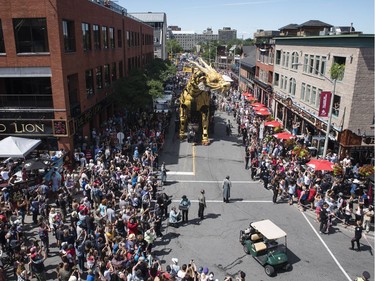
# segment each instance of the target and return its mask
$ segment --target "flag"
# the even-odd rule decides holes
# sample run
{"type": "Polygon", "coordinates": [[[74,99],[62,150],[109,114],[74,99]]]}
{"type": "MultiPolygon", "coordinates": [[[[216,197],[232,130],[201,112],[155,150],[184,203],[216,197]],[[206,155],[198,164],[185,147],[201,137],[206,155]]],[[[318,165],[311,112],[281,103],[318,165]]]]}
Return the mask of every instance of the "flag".
{"type": "Polygon", "coordinates": [[[320,99],[319,112],[318,116],[321,117],[328,117],[331,102],[332,94],[331,92],[321,92],[320,99]]]}

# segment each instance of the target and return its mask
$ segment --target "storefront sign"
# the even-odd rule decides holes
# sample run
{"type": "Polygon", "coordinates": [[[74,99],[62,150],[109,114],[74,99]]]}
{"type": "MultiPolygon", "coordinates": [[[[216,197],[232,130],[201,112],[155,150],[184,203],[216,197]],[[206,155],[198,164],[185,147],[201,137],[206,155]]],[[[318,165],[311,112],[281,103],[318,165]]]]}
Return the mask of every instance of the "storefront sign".
{"type": "Polygon", "coordinates": [[[330,108],[331,100],[332,93],[330,92],[321,92],[320,99],[320,103],[318,116],[321,117],[328,117],[329,112],[330,108]]]}
{"type": "Polygon", "coordinates": [[[13,120],[0,120],[0,135],[53,135],[52,130],[52,125],[51,120],[42,120],[38,121],[32,120],[19,120],[15,121],[13,120]]]}

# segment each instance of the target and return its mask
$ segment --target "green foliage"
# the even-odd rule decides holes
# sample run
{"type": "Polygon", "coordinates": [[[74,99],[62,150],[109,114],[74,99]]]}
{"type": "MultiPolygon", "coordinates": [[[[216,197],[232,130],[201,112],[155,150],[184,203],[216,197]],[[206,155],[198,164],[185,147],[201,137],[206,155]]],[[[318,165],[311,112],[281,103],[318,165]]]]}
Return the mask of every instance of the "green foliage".
{"type": "Polygon", "coordinates": [[[152,106],[152,100],[163,95],[163,85],[169,77],[173,77],[176,73],[176,67],[168,61],[164,61],[160,59],[156,58],[143,70],[135,70],[130,72],[128,76],[117,80],[114,84],[114,93],[111,97],[116,105],[120,107],[125,107],[131,110],[135,110],[152,106]]]}
{"type": "Polygon", "coordinates": [[[183,50],[181,46],[176,39],[169,39],[171,40],[167,40],[166,45],[167,52],[170,54],[170,53],[174,54],[182,52],[183,50]]]}
{"type": "Polygon", "coordinates": [[[331,68],[330,71],[331,78],[334,80],[342,80],[344,76],[345,68],[345,64],[334,63],[331,68]]]}

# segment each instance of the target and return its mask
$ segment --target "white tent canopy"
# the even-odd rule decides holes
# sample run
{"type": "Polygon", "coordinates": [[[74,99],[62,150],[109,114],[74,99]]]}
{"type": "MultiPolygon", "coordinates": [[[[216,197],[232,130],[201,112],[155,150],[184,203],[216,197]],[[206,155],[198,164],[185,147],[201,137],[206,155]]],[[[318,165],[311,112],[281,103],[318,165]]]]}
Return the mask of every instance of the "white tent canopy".
{"type": "Polygon", "coordinates": [[[0,157],[4,158],[7,157],[14,157],[23,158],[31,152],[41,143],[41,139],[32,139],[17,137],[10,136],[0,141],[0,157]]]}
{"type": "Polygon", "coordinates": [[[229,82],[233,82],[233,80],[227,75],[223,74],[222,76],[224,80],[224,81],[229,82]]]}

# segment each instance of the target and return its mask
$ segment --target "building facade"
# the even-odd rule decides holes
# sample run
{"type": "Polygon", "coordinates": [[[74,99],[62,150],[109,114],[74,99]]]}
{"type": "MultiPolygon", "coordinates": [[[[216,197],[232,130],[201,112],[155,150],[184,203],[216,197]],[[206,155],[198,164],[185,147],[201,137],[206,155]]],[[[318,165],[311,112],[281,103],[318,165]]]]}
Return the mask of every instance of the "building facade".
{"type": "Polygon", "coordinates": [[[91,130],[99,127],[101,123],[113,114],[113,106],[109,101],[114,81],[124,76],[132,69],[141,67],[153,59],[153,28],[141,21],[128,16],[125,9],[112,3],[108,5],[101,1],[78,0],[74,1],[53,0],[45,2],[30,0],[7,1],[1,0],[0,21],[0,138],[11,135],[41,138],[50,150],[62,149],[73,151],[75,137],[90,137],[91,130]]]}
{"type": "Polygon", "coordinates": [[[281,37],[275,38],[275,51],[273,85],[273,108],[275,117],[283,122],[284,127],[288,130],[292,131],[293,122],[300,124],[297,134],[310,134],[313,147],[317,147],[318,155],[322,155],[327,129],[328,118],[319,117],[320,96],[323,91],[334,92],[332,107],[331,129],[329,135],[328,149],[340,154],[341,159],[345,154],[349,154],[357,161],[365,162],[373,157],[374,143],[374,35],[350,34],[346,35],[315,36],[305,37],[281,37]],[[331,72],[334,64],[344,66],[344,75],[335,81],[331,79],[331,72]]]}
{"type": "Polygon", "coordinates": [[[233,29],[232,29],[229,27],[223,27],[223,29],[219,29],[218,32],[219,41],[223,43],[227,43],[233,40],[237,39],[237,30],[233,29]]]}
{"type": "Polygon", "coordinates": [[[148,12],[146,13],[131,13],[130,15],[153,27],[154,31],[154,57],[160,58],[164,60],[168,58],[168,54],[166,48],[166,43],[168,35],[167,17],[165,13],[161,12],[157,13],[148,12]]]}

